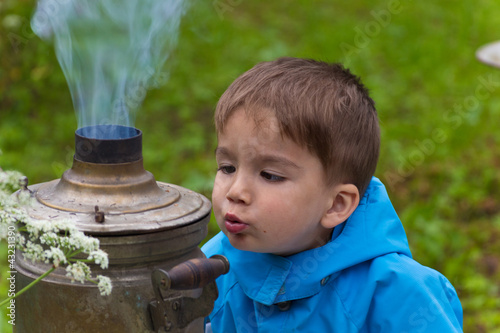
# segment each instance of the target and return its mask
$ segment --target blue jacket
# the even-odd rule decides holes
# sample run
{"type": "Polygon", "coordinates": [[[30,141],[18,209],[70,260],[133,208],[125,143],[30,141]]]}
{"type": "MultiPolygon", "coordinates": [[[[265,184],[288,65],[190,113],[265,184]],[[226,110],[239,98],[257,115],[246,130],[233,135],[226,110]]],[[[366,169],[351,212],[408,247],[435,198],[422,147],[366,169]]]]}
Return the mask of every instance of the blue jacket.
{"type": "Polygon", "coordinates": [[[214,333],[285,332],[438,332],[462,332],[462,308],[455,290],[448,280],[438,272],[421,265],[412,259],[404,229],[389,199],[384,185],[374,177],[358,207],[348,220],[334,229],[332,241],[322,247],[283,257],[270,254],[242,251],[232,247],[225,235],[220,232],[202,248],[207,257],[217,254],[225,255],[230,263],[230,272],[217,280],[219,295],[209,319],[214,333]]]}

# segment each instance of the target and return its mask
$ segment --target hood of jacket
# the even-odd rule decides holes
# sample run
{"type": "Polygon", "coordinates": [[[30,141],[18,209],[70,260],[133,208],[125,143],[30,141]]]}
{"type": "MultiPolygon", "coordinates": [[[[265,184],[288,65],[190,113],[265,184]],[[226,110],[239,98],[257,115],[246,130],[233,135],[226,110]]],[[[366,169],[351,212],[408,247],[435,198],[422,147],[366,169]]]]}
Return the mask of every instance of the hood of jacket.
{"type": "Polygon", "coordinates": [[[242,251],[232,247],[226,236],[220,233],[207,243],[202,249],[206,255],[221,254],[227,257],[230,263],[230,280],[240,285],[246,295],[255,301],[267,305],[308,297],[317,294],[326,282],[337,277],[341,271],[386,254],[397,253],[411,257],[407,239],[404,229],[390,201],[385,187],[377,178],[373,177],[359,205],[349,219],[334,229],[331,241],[324,246],[284,257],[271,254],[242,251]]]}

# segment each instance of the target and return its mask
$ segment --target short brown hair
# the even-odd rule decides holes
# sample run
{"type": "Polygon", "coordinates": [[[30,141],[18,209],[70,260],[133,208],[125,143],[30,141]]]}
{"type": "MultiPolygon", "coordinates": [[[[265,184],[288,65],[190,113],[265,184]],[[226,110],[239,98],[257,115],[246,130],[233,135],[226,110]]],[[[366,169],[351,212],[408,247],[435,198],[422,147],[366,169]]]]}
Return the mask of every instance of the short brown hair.
{"type": "Polygon", "coordinates": [[[368,91],[356,76],[339,64],[332,64],[308,59],[290,58],[281,58],[274,61],[260,63],[236,79],[222,95],[216,107],[215,122],[217,133],[222,133],[226,122],[235,110],[242,108],[249,114],[255,115],[259,110],[266,109],[271,111],[278,121],[282,135],[289,137],[296,143],[305,147],[319,158],[325,170],[328,184],[351,183],[356,185],[362,196],[375,171],[379,155],[380,135],[378,120],[374,102],[369,96],[368,91]]]}

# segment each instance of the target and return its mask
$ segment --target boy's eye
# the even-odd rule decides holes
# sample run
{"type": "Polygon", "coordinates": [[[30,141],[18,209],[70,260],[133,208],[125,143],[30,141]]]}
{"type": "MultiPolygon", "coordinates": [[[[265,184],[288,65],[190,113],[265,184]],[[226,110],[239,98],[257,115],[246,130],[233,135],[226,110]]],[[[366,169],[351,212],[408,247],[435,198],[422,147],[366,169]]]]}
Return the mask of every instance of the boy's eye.
{"type": "Polygon", "coordinates": [[[236,170],[237,169],[233,166],[229,165],[225,166],[220,166],[218,169],[218,171],[222,171],[222,173],[226,174],[230,174],[235,172],[236,170]]]}
{"type": "Polygon", "coordinates": [[[277,182],[285,180],[285,178],[280,176],[275,175],[265,171],[263,171],[260,173],[261,177],[262,177],[267,180],[273,182],[277,182]]]}

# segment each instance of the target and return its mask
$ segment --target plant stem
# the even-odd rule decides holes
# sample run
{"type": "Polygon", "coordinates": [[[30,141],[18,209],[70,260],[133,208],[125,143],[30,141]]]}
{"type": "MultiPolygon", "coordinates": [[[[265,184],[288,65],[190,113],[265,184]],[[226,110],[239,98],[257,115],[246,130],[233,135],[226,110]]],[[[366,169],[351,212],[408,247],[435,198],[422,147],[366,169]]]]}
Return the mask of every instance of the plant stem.
{"type": "Polygon", "coordinates": [[[70,254],[69,254],[65,256],[69,259],[78,254],[84,251],[82,250],[84,249],[79,249],[75,251],[70,254]]]}
{"type": "Polygon", "coordinates": [[[10,300],[15,298],[19,296],[29,289],[37,283],[47,276],[57,268],[53,267],[47,271],[21,290],[19,291],[14,295],[4,300],[0,303],[0,307],[1,307],[10,301],[10,300]]]}

